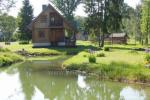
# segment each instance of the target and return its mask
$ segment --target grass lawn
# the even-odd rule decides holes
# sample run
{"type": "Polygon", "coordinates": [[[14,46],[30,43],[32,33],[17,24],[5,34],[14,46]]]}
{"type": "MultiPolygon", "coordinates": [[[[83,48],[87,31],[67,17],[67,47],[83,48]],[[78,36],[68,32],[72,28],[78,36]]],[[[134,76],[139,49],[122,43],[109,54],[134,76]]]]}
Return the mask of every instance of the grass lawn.
{"type": "MultiPolygon", "coordinates": [[[[140,51],[136,53],[135,54],[130,51],[132,50],[115,50],[117,49],[114,50],[110,52],[103,51],[101,50],[102,51],[97,51],[94,55],[96,56],[99,52],[103,52],[105,55],[105,57],[96,57],[96,61],[97,63],[110,64],[112,62],[122,62],[135,65],[136,63],[136,65],[139,64],[144,64],[144,60],[145,54],[144,52],[140,51]]],[[[72,64],[77,63],[79,64],[86,63],[90,62],[88,60],[88,56],[91,54],[84,51],[82,52],[81,52],[77,55],[76,55],[69,59],[64,62],[64,64],[72,64]]]]}
{"type": "Polygon", "coordinates": [[[0,43],[1,46],[10,50],[13,52],[19,51],[23,49],[29,53],[31,54],[35,53],[40,54],[47,54],[58,55],[69,54],[74,53],[78,53],[85,50],[90,48],[95,49],[99,49],[98,47],[94,46],[89,42],[87,41],[88,42],[84,41],[85,42],[81,41],[77,41],[77,46],[76,48],[62,47],[58,47],[42,48],[32,48],[32,44],[23,45],[19,45],[18,42],[15,42],[10,45],[5,45],[4,43],[0,43]]]}

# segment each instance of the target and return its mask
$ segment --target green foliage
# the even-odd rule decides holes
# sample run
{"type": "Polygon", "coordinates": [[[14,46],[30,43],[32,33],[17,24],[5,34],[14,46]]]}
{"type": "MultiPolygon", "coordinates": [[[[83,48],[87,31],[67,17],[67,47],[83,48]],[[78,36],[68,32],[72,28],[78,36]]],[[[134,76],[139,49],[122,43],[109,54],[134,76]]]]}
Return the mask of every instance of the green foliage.
{"type": "Polygon", "coordinates": [[[0,67],[7,66],[17,62],[23,61],[23,58],[20,56],[16,54],[11,53],[11,54],[7,52],[8,53],[1,53],[0,58],[0,67]]]}
{"type": "Polygon", "coordinates": [[[89,55],[89,57],[88,58],[90,63],[96,63],[96,57],[93,55],[89,55]]]}
{"type": "Polygon", "coordinates": [[[126,4],[124,4],[124,7],[123,12],[124,10],[123,15],[124,13],[122,21],[123,25],[123,31],[129,35],[127,36],[131,36],[129,37],[133,38],[137,37],[136,32],[136,13],[134,9],[135,8],[133,8],[126,4]]]}
{"type": "Polygon", "coordinates": [[[110,47],[104,47],[104,51],[110,51],[110,47]]]}
{"type": "Polygon", "coordinates": [[[145,60],[149,63],[150,63],[150,54],[148,54],[145,56],[145,60]]]}
{"type": "Polygon", "coordinates": [[[6,14],[2,14],[4,15],[0,15],[0,31],[3,33],[5,41],[10,41],[12,37],[12,35],[16,28],[16,19],[13,17],[6,14]]]}
{"type": "Polygon", "coordinates": [[[143,0],[142,5],[142,12],[141,25],[141,30],[144,37],[145,44],[147,45],[148,43],[148,39],[150,31],[150,0],[143,0]]]}
{"type": "Polygon", "coordinates": [[[23,7],[22,7],[20,12],[18,16],[18,25],[20,33],[19,31],[20,34],[21,32],[20,36],[20,40],[30,40],[32,36],[31,32],[28,28],[28,25],[32,22],[33,16],[33,9],[31,5],[30,4],[29,0],[24,0],[23,3],[23,7]]]}
{"type": "Polygon", "coordinates": [[[29,41],[19,41],[19,44],[29,44],[29,41]]]}
{"type": "Polygon", "coordinates": [[[17,30],[16,33],[15,31],[12,37],[12,41],[19,41],[19,40],[21,33],[20,34],[17,30]]]}
{"type": "Polygon", "coordinates": [[[73,13],[76,9],[78,5],[79,5],[81,0],[50,0],[50,2],[52,2],[63,14],[68,20],[72,20],[73,18],[73,13]]]}
{"type": "Polygon", "coordinates": [[[101,52],[102,53],[98,53],[97,56],[98,57],[105,57],[105,53],[101,52]]]}

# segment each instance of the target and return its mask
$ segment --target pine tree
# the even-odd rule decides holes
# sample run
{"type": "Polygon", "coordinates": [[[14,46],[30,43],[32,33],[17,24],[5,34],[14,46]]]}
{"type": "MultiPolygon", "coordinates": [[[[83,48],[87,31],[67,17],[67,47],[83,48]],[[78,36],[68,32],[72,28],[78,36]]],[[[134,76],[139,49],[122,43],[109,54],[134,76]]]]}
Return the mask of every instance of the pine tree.
{"type": "Polygon", "coordinates": [[[20,11],[18,19],[19,18],[20,19],[18,23],[18,25],[20,33],[20,39],[23,40],[30,40],[32,36],[31,32],[28,28],[28,26],[31,22],[33,18],[33,9],[31,5],[30,4],[29,0],[24,0],[23,2],[23,6],[20,11]]]}

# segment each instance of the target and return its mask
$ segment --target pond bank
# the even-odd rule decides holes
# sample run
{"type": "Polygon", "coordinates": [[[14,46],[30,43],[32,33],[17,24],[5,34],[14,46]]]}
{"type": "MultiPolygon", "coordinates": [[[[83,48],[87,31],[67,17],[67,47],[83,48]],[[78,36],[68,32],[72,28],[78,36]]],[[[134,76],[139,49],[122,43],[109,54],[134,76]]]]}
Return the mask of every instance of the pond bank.
{"type": "Polygon", "coordinates": [[[24,58],[21,56],[11,52],[0,52],[0,67],[10,66],[11,65],[19,62],[24,61],[24,58]]]}
{"type": "Polygon", "coordinates": [[[89,64],[91,63],[78,64],[64,65],[63,66],[65,69],[73,71],[71,70],[74,70],[83,71],[87,73],[87,74],[94,75],[101,79],[111,80],[116,81],[128,83],[137,83],[150,84],[150,69],[143,68],[143,66],[141,65],[132,65],[124,63],[114,62],[113,62],[109,64],[102,64],[104,63],[98,64],[89,64]]]}

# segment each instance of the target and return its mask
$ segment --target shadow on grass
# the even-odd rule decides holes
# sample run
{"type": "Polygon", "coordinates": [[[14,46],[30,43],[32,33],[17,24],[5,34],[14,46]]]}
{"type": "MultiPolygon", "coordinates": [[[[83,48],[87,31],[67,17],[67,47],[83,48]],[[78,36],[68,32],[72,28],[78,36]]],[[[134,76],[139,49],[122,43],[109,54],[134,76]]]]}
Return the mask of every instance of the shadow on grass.
{"type": "Polygon", "coordinates": [[[66,52],[67,55],[73,55],[83,51],[88,51],[86,50],[90,49],[94,51],[97,51],[102,49],[99,47],[94,46],[90,45],[84,46],[86,45],[79,45],[75,47],[49,47],[48,49],[52,50],[56,50],[60,52],[66,52]]]}
{"type": "Polygon", "coordinates": [[[145,49],[144,48],[132,47],[119,47],[107,46],[113,49],[126,50],[130,50],[141,51],[145,51],[145,49]]]}

